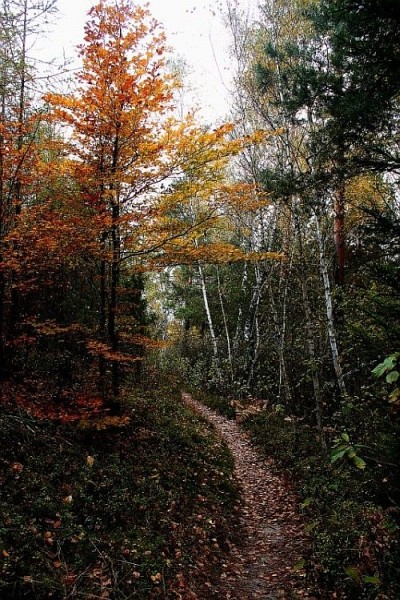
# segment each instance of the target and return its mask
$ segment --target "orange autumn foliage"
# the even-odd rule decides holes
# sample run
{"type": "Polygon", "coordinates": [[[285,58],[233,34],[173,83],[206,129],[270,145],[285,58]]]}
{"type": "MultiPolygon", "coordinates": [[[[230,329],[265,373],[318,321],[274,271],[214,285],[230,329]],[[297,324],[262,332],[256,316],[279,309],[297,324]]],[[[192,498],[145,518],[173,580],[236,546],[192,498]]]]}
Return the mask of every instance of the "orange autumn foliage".
{"type": "MultiPolygon", "coordinates": [[[[220,260],[227,255],[225,246],[193,247],[192,236],[208,227],[215,227],[222,215],[225,201],[234,202],[234,186],[227,181],[226,168],[230,158],[255,139],[232,139],[233,125],[228,123],[213,130],[197,125],[194,112],[178,119],[174,110],[174,92],[180,88],[180,81],[167,70],[165,37],[159,26],[151,17],[148,10],[126,0],[116,5],[102,1],[90,10],[83,43],[80,47],[82,70],[78,73],[76,90],[69,94],[47,94],[46,99],[50,107],[50,119],[65,129],[65,170],[77,184],[79,202],[88,209],[92,228],[88,233],[91,248],[97,244],[97,254],[101,263],[100,292],[99,342],[90,342],[91,352],[112,363],[114,394],[118,393],[118,362],[127,362],[127,354],[119,348],[124,335],[120,312],[121,283],[128,273],[146,271],[179,261],[220,260]],[[184,216],[194,201],[203,207],[188,219],[184,216]]],[[[243,186],[236,194],[240,202],[254,193],[243,186]]],[[[232,260],[242,259],[244,254],[231,246],[228,253],[232,260]]]]}
{"type": "Polygon", "coordinates": [[[227,177],[228,162],[247,145],[265,138],[260,132],[249,138],[234,139],[232,124],[227,123],[213,129],[199,125],[194,112],[177,117],[174,98],[182,83],[168,68],[165,35],[146,9],[127,0],[117,3],[101,1],[89,11],[84,41],[80,47],[82,68],[76,75],[76,87],[68,94],[45,94],[48,109],[43,126],[44,133],[35,142],[24,182],[25,199],[22,210],[14,219],[3,241],[5,249],[0,266],[9,290],[15,290],[20,310],[18,331],[10,331],[7,347],[17,346],[26,353],[25,365],[36,345],[45,349],[58,377],[72,369],[69,365],[57,367],[57,343],[84,359],[97,364],[99,394],[104,397],[111,391],[118,397],[121,371],[140,366],[145,349],[158,344],[148,338],[137,314],[140,301],[132,291],[133,281],[149,271],[173,264],[265,259],[271,256],[248,255],[228,242],[206,235],[207,231],[225,228],[226,207],[254,211],[266,198],[250,184],[232,184],[227,177]]]}

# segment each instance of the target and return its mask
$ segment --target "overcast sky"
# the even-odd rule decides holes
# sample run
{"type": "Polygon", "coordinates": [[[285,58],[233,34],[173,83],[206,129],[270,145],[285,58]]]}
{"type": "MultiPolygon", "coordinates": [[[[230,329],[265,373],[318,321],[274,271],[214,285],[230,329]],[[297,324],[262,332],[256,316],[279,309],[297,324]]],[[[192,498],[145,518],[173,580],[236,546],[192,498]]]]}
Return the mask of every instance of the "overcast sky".
{"type": "MultiPolygon", "coordinates": [[[[150,10],[154,17],[164,25],[169,45],[173,46],[179,56],[184,57],[193,70],[190,84],[196,88],[196,96],[203,109],[203,114],[208,121],[213,121],[224,116],[227,110],[227,88],[231,77],[228,50],[229,40],[221,21],[221,17],[218,13],[213,16],[211,6],[216,5],[216,0],[149,0],[150,10]]],[[[63,51],[67,57],[73,57],[75,46],[82,41],[84,24],[86,20],[87,11],[95,4],[95,0],[58,0],[59,15],[46,43],[46,53],[50,51],[53,56],[62,56],[63,51]]],[[[254,0],[240,0],[244,6],[252,4],[254,0]]]]}

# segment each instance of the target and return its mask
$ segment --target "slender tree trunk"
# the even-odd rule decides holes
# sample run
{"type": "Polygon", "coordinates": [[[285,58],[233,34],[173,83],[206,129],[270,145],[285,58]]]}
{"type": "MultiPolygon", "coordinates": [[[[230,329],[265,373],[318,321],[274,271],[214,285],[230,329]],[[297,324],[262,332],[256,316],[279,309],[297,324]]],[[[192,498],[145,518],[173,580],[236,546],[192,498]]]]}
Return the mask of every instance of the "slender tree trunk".
{"type": "Polygon", "coordinates": [[[247,386],[250,387],[254,377],[254,372],[255,366],[258,356],[259,345],[260,345],[258,316],[260,303],[262,294],[263,280],[263,275],[257,263],[254,267],[256,284],[253,290],[252,296],[244,328],[244,339],[247,351],[245,371],[247,374],[247,386]]]}
{"type": "Polygon", "coordinates": [[[219,271],[219,267],[217,265],[216,269],[217,279],[218,293],[223,321],[227,346],[227,350],[229,367],[231,383],[234,381],[233,365],[232,358],[232,347],[227,318],[222,293],[219,271]]]}
{"type": "Polygon", "coordinates": [[[317,237],[319,249],[321,274],[324,286],[325,301],[327,321],[328,335],[332,358],[333,365],[336,376],[339,389],[343,398],[346,394],[346,390],[342,368],[340,362],[340,358],[338,348],[334,323],[331,287],[329,276],[328,267],[326,259],[323,239],[318,214],[315,217],[317,237]]]}
{"type": "Polygon", "coordinates": [[[199,262],[198,269],[203,299],[204,306],[207,318],[208,325],[213,353],[214,361],[219,381],[223,381],[222,380],[219,363],[219,354],[217,340],[214,326],[210,309],[207,290],[206,281],[203,269],[199,262]]]}
{"type": "MultiPolygon", "coordinates": [[[[5,105],[6,83],[6,75],[3,69],[1,75],[1,104],[0,127],[0,263],[2,262],[3,254],[3,241],[6,229],[5,221],[6,219],[5,192],[4,179],[4,143],[3,126],[5,122],[6,104],[5,105]]],[[[4,329],[5,319],[4,311],[5,297],[5,286],[4,275],[0,266],[0,381],[5,375],[5,333],[4,329]]]]}
{"type": "MultiPolygon", "coordinates": [[[[235,335],[233,339],[233,353],[236,357],[237,352],[239,348],[240,338],[243,328],[243,306],[241,302],[238,309],[238,313],[236,323],[235,335]]],[[[244,263],[243,270],[242,280],[241,285],[241,299],[243,298],[245,293],[248,280],[248,267],[247,263],[244,263]]]]}
{"type": "MultiPolygon", "coordinates": [[[[26,56],[27,34],[28,6],[28,0],[25,0],[23,11],[22,46],[21,54],[20,81],[18,117],[18,127],[17,148],[18,152],[21,152],[23,144],[25,120],[26,100],[26,56]]],[[[19,168],[16,176],[15,187],[16,205],[15,209],[16,215],[20,215],[22,208],[22,183],[20,177],[20,170],[19,168]]]]}
{"type": "Polygon", "coordinates": [[[345,193],[344,184],[340,182],[338,189],[335,194],[334,211],[334,240],[336,257],[335,272],[335,282],[338,287],[343,287],[345,279],[345,193]]]}
{"type": "MultiPolygon", "coordinates": [[[[283,216],[287,218],[286,226],[283,230],[283,235],[282,246],[284,254],[287,258],[281,262],[279,275],[278,296],[280,302],[281,310],[280,326],[278,325],[278,335],[279,343],[278,347],[279,357],[279,394],[283,385],[285,399],[287,403],[292,404],[292,393],[290,379],[288,373],[285,349],[286,343],[287,321],[287,304],[289,284],[293,261],[294,251],[294,245],[292,239],[291,214],[290,211],[283,211],[283,216]]],[[[273,305],[274,303],[273,294],[271,289],[271,299],[273,305]]],[[[279,323],[277,308],[275,308],[278,323],[279,323]]]]}
{"type": "MultiPolygon", "coordinates": [[[[308,352],[311,364],[311,373],[315,403],[315,411],[317,424],[321,437],[322,442],[324,443],[323,429],[322,425],[323,419],[323,404],[317,367],[317,358],[314,340],[314,333],[312,325],[312,314],[307,286],[305,277],[301,275],[300,279],[304,314],[305,318],[306,337],[308,352]]],[[[292,202],[295,230],[298,243],[301,264],[305,265],[305,256],[303,247],[302,234],[299,214],[296,204],[296,200],[292,202]]]]}
{"type": "MultiPolygon", "coordinates": [[[[107,306],[107,285],[106,281],[107,277],[107,265],[105,257],[107,237],[107,233],[106,232],[102,234],[100,242],[102,258],[100,264],[99,301],[100,299],[99,316],[99,338],[103,344],[106,340],[106,324],[107,318],[106,314],[107,306]]],[[[104,397],[105,391],[106,363],[104,356],[100,353],[98,361],[99,377],[98,387],[100,395],[104,397]]]]}
{"type": "MultiPolygon", "coordinates": [[[[22,44],[20,62],[20,68],[18,116],[18,132],[16,144],[16,148],[19,156],[23,147],[25,122],[26,100],[26,56],[27,34],[28,10],[28,0],[24,0],[23,9],[22,44]]],[[[20,296],[18,288],[14,285],[11,292],[11,298],[10,321],[9,325],[11,338],[15,337],[17,333],[17,324],[19,320],[20,304],[20,296]]],[[[21,161],[17,167],[13,184],[14,190],[14,196],[13,200],[15,204],[15,216],[18,217],[22,213],[23,195],[23,188],[21,178],[21,161]]],[[[19,161],[23,160],[18,158],[19,161]]]]}
{"type": "Polygon", "coordinates": [[[286,364],[285,347],[286,339],[287,317],[287,306],[288,284],[288,278],[285,278],[285,285],[282,300],[282,310],[281,329],[279,339],[279,354],[280,376],[280,382],[283,382],[286,401],[291,405],[292,403],[292,396],[291,387],[286,364]]]}
{"type": "MultiPolygon", "coordinates": [[[[119,220],[119,205],[115,203],[112,210],[112,217],[113,221],[111,233],[113,257],[112,255],[111,274],[110,297],[108,319],[108,335],[112,351],[117,353],[118,347],[118,335],[116,327],[117,301],[117,294],[120,276],[120,240],[118,220],[119,220]]],[[[120,376],[119,369],[119,360],[112,360],[112,390],[115,397],[119,395],[120,376]]]]}
{"type": "MultiPolygon", "coordinates": [[[[261,341],[259,321],[259,312],[264,286],[266,282],[266,273],[261,269],[259,264],[255,264],[254,268],[256,285],[255,284],[243,332],[245,342],[247,343],[247,356],[248,358],[246,366],[247,375],[247,386],[250,388],[254,379],[254,374],[259,354],[259,350],[261,341]]],[[[279,210],[275,209],[273,215],[270,215],[270,224],[267,237],[265,234],[265,225],[263,213],[260,216],[261,243],[268,251],[272,250],[277,224],[279,210]]],[[[258,240],[256,239],[254,245],[255,250],[260,249],[258,240]]]]}
{"type": "MultiPolygon", "coordinates": [[[[100,269],[99,292],[99,338],[102,344],[106,343],[107,306],[107,265],[106,256],[108,233],[107,231],[102,231],[100,238],[100,269]]],[[[100,396],[104,399],[106,391],[105,387],[106,379],[106,361],[101,352],[98,358],[98,388],[100,396]]],[[[100,195],[103,199],[105,189],[103,181],[104,173],[104,152],[101,151],[99,159],[100,159],[99,174],[101,180],[100,189],[100,195]]]]}
{"type": "MultiPolygon", "coordinates": [[[[118,335],[116,323],[118,303],[118,291],[120,280],[120,264],[121,246],[120,227],[119,223],[120,213],[120,201],[118,189],[116,188],[113,180],[110,185],[110,189],[112,196],[112,220],[111,233],[112,255],[111,270],[110,293],[110,298],[108,316],[108,336],[112,351],[117,353],[119,345],[118,335]]],[[[120,364],[118,360],[112,360],[112,391],[114,397],[118,397],[120,389],[120,364]]],[[[115,137],[111,172],[114,180],[118,165],[120,149],[120,140],[119,133],[120,127],[117,123],[117,128],[115,137]]]]}
{"type": "MultiPolygon", "coordinates": [[[[212,348],[214,365],[216,370],[217,377],[219,382],[222,383],[222,376],[220,368],[219,352],[218,347],[216,334],[209,304],[206,281],[204,271],[199,261],[197,268],[199,275],[204,307],[206,314],[208,327],[211,340],[211,344],[212,348]]],[[[190,203],[190,209],[193,222],[195,222],[195,209],[192,203],[190,203]]],[[[198,248],[198,242],[195,238],[194,243],[195,247],[198,248]]]]}
{"type": "Polygon", "coordinates": [[[214,326],[210,309],[209,304],[206,283],[204,272],[202,266],[198,263],[198,272],[199,272],[203,301],[207,319],[214,357],[218,361],[219,355],[217,341],[214,326]]]}
{"type": "Polygon", "coordinates": [[[261,341],[260,334],[259,317],[258,310],[254,318],[253,332],[252,339],[253,337],[252,346],[252,354],[250,363],[250,367],[248,369],[247,387],[250,391],[254,378],[254,374],[259,354],[260,344],[261,341]]]}
{"type": "Polygon", "coordinates": [[[285,349],[286,341],[287,319],[287,302],[289,278],[293,256],[293,251],[290,259],[289,270],[281,269],[280,278],[280,282],[278,292],[278,297],[281,309],[281,318],[279,318],[278,310],[276,304],[272,287],[269,285],[270,299],[270,306],[276,333],[278,350],[279,370],[279,398],[281,395],[282,386],[284,391],[284,397],[287,404],[292,405],[292,394],[290,381],[288,373],[285,349]],[[284,287],[283,292],[280,291],[282,279],[284,280],[284,287]]]}

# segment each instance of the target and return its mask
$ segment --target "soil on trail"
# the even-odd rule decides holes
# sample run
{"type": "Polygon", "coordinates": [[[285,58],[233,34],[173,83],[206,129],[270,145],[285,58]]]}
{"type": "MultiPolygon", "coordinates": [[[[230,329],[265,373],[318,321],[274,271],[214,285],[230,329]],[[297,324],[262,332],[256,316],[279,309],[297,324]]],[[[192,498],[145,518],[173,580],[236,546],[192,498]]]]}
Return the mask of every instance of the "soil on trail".
{"type": "Polygon", "coordinates": [[[227,600],[268,600],[302,598],[308,597],[301,572],[292,568],[301,561],[307,546],[297,508],[297,500],[287,481],[278,475],[271,459],[261,457],[252,445],[248,436],[235,421],[229,420],[194,400],[189,394],[183,393],[183,400],[196,412],[212,422],[230,449],[235,459],[235,475],[242,490],[242,508],[240,516],[241,542],[239,546],[233,546],[223,574],[215,589],[210,590],[212,596],[227,600]]]}

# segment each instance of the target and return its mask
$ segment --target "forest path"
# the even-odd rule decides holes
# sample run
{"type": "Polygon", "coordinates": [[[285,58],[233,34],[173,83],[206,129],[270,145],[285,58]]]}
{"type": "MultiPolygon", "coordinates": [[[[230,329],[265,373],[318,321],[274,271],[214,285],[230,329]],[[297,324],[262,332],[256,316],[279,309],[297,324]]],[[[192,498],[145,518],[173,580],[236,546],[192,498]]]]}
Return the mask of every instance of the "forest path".
{"type": "Polygon", "coordinates": [[[182,397],[186,404],[213,424],[232,452],[235,462],[235,476],[240,485],[242,497],[242,509],[239,523],[242,534],[242,540],[239,546],[233,546],[228,566],[216,590],[212,590],[222,600],[271,600],[301,598],[308,598],[302,578],[292,568],[301,558],[306,547],[306,542],[297,508],[297,500],[287,481],[276,473],[272,459],[261,457],[251,443],[248,435],[233,421],[225,418],[198,402],[189,394],[183,392],[182,397]]]}

